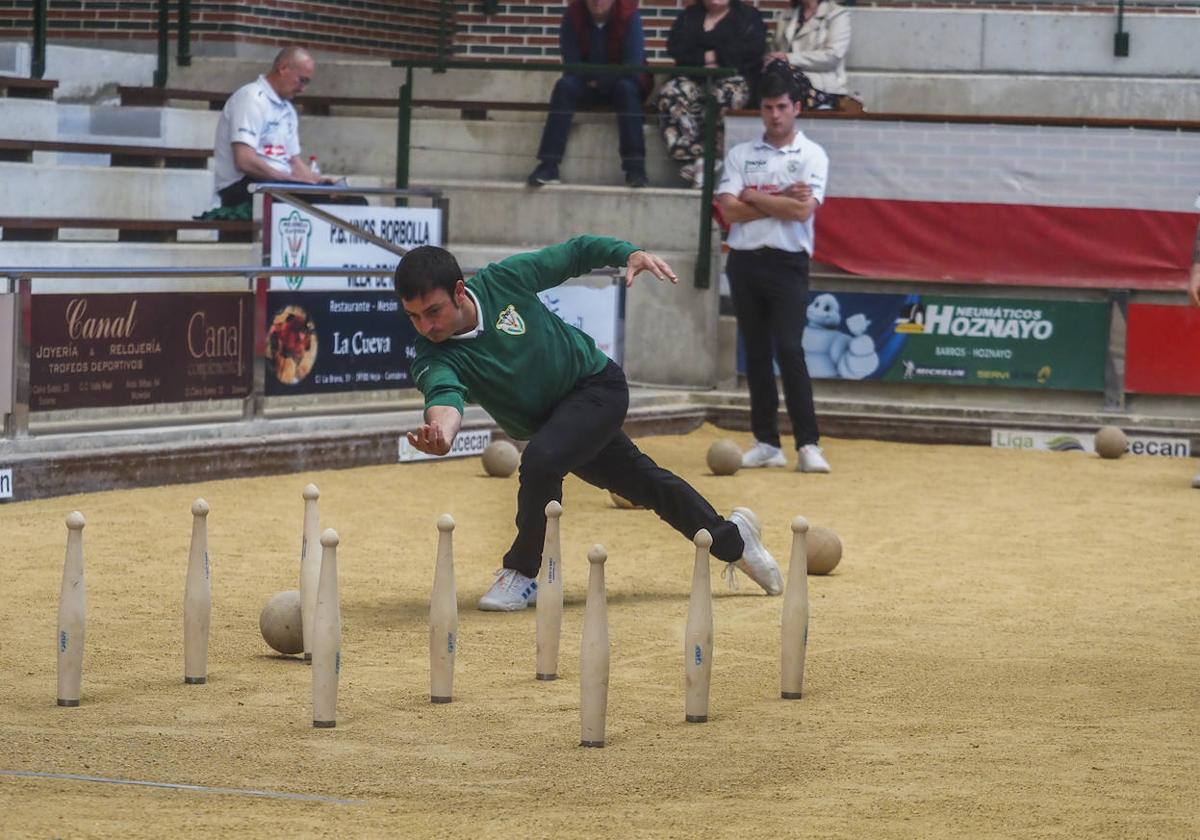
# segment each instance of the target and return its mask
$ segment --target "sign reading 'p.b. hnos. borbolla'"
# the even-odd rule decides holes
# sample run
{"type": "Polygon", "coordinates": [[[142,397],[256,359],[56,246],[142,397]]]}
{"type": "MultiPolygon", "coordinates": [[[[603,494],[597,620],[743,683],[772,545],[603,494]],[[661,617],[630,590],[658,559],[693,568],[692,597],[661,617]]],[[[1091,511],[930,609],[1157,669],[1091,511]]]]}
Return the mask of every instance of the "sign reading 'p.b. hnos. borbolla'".
{"type": "Polygon", "coordinates": [[[166,293],[35,295],[32,301],[31,358],[31,410],[52,410],[119,406],[245,397],[252,387],[253,297],[249,293],[166,293]]]}

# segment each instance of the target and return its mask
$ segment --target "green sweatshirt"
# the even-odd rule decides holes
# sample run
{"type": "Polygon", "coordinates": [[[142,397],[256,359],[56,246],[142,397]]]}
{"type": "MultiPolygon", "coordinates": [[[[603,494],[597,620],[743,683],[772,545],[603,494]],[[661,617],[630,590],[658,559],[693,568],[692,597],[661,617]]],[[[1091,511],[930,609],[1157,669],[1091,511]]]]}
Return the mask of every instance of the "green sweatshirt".
{"type": "Polygon", "coordinates": [[[451,406],[462,412],[467,400],[481,405],[511,438],[530,439],[579,380],[603,370],[609,360],[588,335],[566,323],[545,307],[536,294],[600,267],[623,265],[638,248],[618,239],[583,235],[538,251],[518,254],[487,266],[465,283],[478,302],[480,332],[472,337],[452,338],[437,344],[418,336],[411,370],[415,384],[425,396],[425,406],[451,406]]]}

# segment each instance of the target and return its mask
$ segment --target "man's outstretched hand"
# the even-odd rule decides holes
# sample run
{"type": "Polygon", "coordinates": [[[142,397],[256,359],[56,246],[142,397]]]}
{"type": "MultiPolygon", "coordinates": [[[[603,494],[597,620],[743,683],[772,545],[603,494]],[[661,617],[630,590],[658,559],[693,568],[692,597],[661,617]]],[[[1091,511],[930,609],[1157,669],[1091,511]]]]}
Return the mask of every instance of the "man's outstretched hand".
{"type": "Polygon", "coordinates": [[[644,271],[649,271],[661,281],[669,281],[674,284],[678,284],[678,277],[666,261],[655,255],[645,251],[636,251],[628,257],[625,275],[625,285],[628,287],[632,286],[633,280],[636,275],[644,271]]]}
{"type": "Polygon", "coordinates": [[[440,423],[435,422],[423,424],[414,431],[407,432],[407,439],[412,446],[420,451],[428,454],[440,456],[448,454],[451,448],[452,442],[447,436],[440,423]]]}

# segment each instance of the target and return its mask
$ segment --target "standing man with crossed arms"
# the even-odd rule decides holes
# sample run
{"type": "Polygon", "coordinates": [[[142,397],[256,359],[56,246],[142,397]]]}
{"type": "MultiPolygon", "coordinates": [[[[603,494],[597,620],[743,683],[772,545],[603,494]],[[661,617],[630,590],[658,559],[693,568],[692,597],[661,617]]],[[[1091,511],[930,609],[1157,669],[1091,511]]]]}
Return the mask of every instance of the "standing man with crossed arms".
{"type": "Polygon", "coordinates": [[[779,401],[773,363],[778,362],[798,457],[797,471],[828,474],[831,468],[821,452],[811,384],[802,347],[807,305],[809,261],[814,245],[813,216],[824,197],[829,160],[823,149],[796,129],[795,121],[801,107],[789,75],[769,71],[762,80],[760,109],[765,131],[761,138],[739,144],[728,151],[717,197],[722,215],[731,225],[726,269],[738,326],[745,344],[747,377],[751,403],[751,427],[757,443],[743,455],[743,467],[785,467],[788,461],[781,449],[777,415],[779,401]]]}
{"type": "Polygon", "coordinates": [[[436,455],[447,455],[461,427],[464,403],[469,399],[483,407],[510,437],[529,441],[521,458],[515,537],[492,586],[479,602],[480,610],[517,611],[535,602],[546,525],[545,508],[550,500],[561,501],[563,478],[569,473],[651,510],[689,540],[702,528],[712,535],[711,555],[744,572],[772,596],[783,592],[778,565],[763,546],[758,521],[750,511],[738,507],[725,519],[696,490],[641,452],[622,430],[630,395],[623,370],[598,349],[591,337],[560,319],[543,304],[536,293],[605,266],[624,266],[627,287],[642,270],[675,284],[677,277],[665,261],[627,242],[606,237],[578,235],[567,242],[491,263],[466,282],[455,258],[446,250],[428,245],[411,250],[399,263],[393,280],[404,310],[419,335],[411,368],[414,382],[425,397],[425,422],[406,437],[417,450],[436,455]]]}

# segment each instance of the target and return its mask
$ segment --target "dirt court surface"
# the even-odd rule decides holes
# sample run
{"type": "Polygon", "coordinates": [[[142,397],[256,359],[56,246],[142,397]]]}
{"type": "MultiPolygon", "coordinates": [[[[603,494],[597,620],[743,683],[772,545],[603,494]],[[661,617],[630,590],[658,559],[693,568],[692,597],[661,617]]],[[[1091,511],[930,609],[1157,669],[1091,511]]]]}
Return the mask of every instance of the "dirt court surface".
{"type": "Polygon", "coordinates": [[[488,615],[474,609],[511,537],[517,479],[484,478],[477,458],[82,495],[0,507],[0,769],[320,795],[359,802],[337,804],[0,775],[0,836],[165,838],[216,831],[212,836],[587,837],[1178,838],[1200,836],[1195,796],[1200,786],[1200,492],[1188,487],[1196,462],[1133,456],[1106,462],[1092,456],[833,440],[825,446],[835,471],[826,477],[763,469],[723,479],[707,474],[703,453],[716,437],[748,438],[705,427],[691,435],[640,439],[651,456],[689,479],[721,510],[746,503],[760,515],[768,547],[786,568],[794,514],[837,530],[847,551],[834,575],[809,578],[812,615],[804,700],[778,700],[780,598],[767,598],[743,576],[739,593],[728,593],[713,561],[716,638],[709,724],[685,724],[682,645],[693,548],[648,512],[615,510],[605,493],[569,478],[562,521],[566,599],[559,681],[535,682],[534,612],[488,615]],[[312,729],[309,669],[297,660],[269,655],[256,622],[270,594],[297,586],[304,484],[320,486],[322,526],[337,528],[344,639],[337,729],[312,729]],[[579,748],[578,655],[590,544],[606,545],[612,663],[607,748],[579,748]],[[83,511],[88,621],[82,707],[56,708],[54,637],[68,511],[83,511]],[[433,707],[428,700],[428,613],[439,513],[453,513],[461,637],[453,704],[433,707]],[[193,498],[208,499],[213,608],[208,685],[182,684],[182,602],[193,498]]]}

